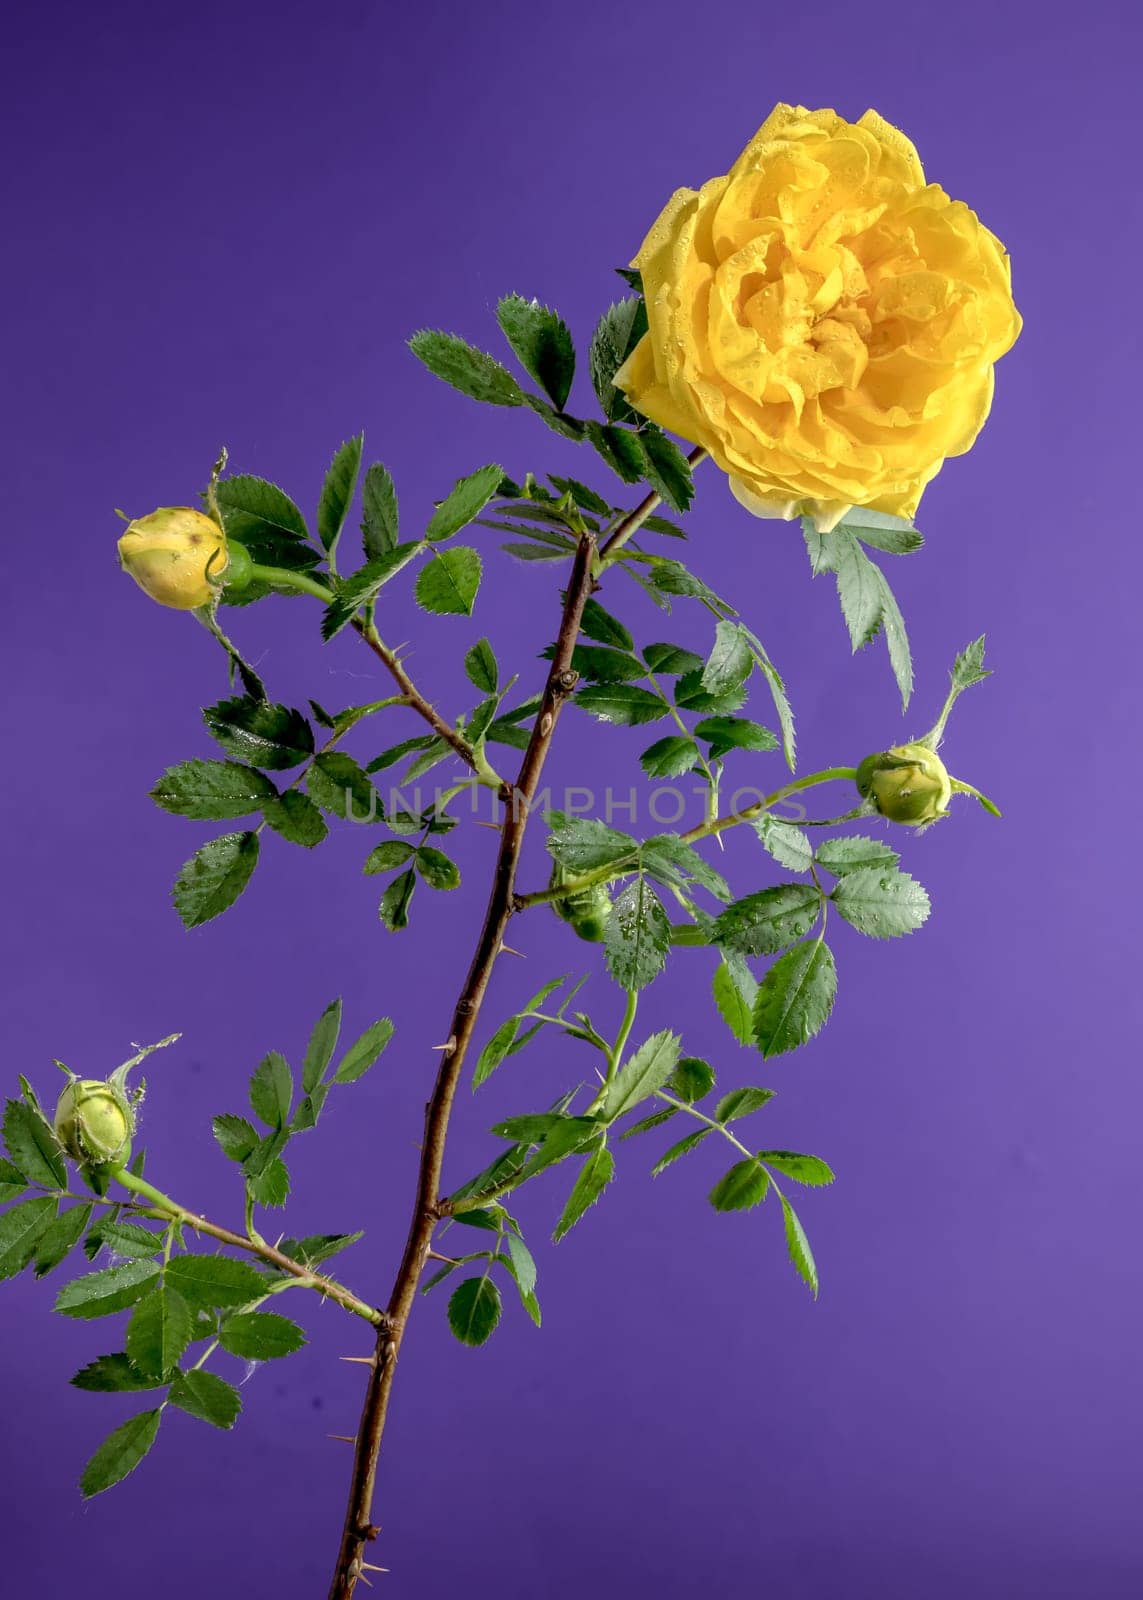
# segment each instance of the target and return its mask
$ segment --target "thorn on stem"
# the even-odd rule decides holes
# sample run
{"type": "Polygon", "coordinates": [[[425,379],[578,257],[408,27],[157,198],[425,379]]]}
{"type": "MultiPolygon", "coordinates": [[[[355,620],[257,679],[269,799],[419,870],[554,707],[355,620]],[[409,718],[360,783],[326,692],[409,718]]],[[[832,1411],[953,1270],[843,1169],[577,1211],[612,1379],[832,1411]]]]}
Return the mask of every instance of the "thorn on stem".
{"type": "Polygon", "coordinates": [[[371,1356],[342,1356],[338,1359],[344,1362],[356,1364],[363,1364],[371,1367],[375,1365],[375,1357],[371,1356]]]}
{"type": "Polygon", "coordinates": [[[327,1434],[327,1437],[338,1442],[345,1442],[355,1446],[357,1441],[355,1436],[350,1436],[331,1434],[327,1434]]]}

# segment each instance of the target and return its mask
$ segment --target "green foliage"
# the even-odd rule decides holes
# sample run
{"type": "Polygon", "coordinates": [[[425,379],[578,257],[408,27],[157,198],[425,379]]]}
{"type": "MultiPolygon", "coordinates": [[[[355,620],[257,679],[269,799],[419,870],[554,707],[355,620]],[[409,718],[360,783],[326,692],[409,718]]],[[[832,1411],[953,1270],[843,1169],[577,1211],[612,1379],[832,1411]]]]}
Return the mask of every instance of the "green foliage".
{"type": "Polygon", "coordinates": [[[398,543],[399,526],[397,494],[391,474],[381,463],[375,463],[366,470],[362,486],[362,528],[364,552],[368,563],[383,557],[394,550],[398,543]]]}
{"type": "Polygon", "coordinates": [[[162,1379],[151,1378],[134,1367],[125,1353],[114,1353],[98,1357],[77,1372],[70,1381],[77,1388],[90,1392],[105,1392],[110,1393],[143,1391],[161,1386],[162,1379]]]}
{"type": "MultiPolygon", "coordinates": [[[[267,1279],[245,1261],[216,1254],[184,1254],[175,1257],[166,1268],[165,1279],[167,1286],[176,1290],[196,1309],[211,1309],[238,1306],[258,1298],[266,1292],[267,1279]]],[[[128,1271],[126,1267],[114,1271],[128,1271]]]]}
{"type": "Polygon", "coordinates": [[[766,1057],[781,1054],[799,1047],[821,1030],[828,1018],[836,996],[836,969],[831,949],[820,938],[797,944],[771,965],[758,988],[754,1006],[754,1039],[766,1057]]]}
{"type": "Polygon", "coordinates": [[[658,896],[642,875],[618,895],[606,924],[604,939],[608,970],[619,986],[627,990],[641,989],[653,981],[663,969],[670,945],[670,924],[658,896]]]}
{"type": "Polygon", "coordinates": [[[615,389],[612,379],[647,329],[646,311],[641,298],[631,297],[612,305],[600,320],[592,337],[589,354],[589,368],[592,384],[604,414],[611,422],[632,419],[635,414],[623,395],[615,389]]]}
{"type": "Polygon", "coordinates": [[[193,1329],[191,1307],[178,1291],[161,1283],[135,1304],[127,1329],[126,1342],[127,1356],[135,1368],[145,1376],[160,1380],[176,1368],[191,1339],[193,1329]]]}
{"type": "Polygon", "coordinates": [[[380,797],[367,776],[354,759],[344,752],[336,750],[318,754],[308,770],[306,781],[310,796],[315,803],[331,815],[347,820],[370,823],[384,816],[380,797]]]}
{"type": "Polygon", "coordinates": [[[584,1160],[574,1185],[553,1233],[553,1240],[558,1243],[598,1200],[614,1177],[614,1158],[605,1143],[599,1143],[584,1160]]]}
{"type": "Polygon", "coordinates": [[[66,1188],[67,1171],[63,1153],[53,1131],[38,1107],[25,1100],[8,1099],[3,1118],[3,1143],[13,1167],[29,1182],[50,1189],[66,1188]]]}
{"type": "MultiPolygon", "coordinates": [[[[886,577],[863,551],[860,540],[868,529],[860,534],[845,520],[827,534],[819,534],[807,520],[803,525],[814,576],[831,571],[835,576],[840,602],[854,652],[866,645],[880,632],[885,634],[891,663],[901,695],[903,709],[907,709],[914,683],[910,650],[904,620],[886,577]]],[[[886,529],[871,529],[874,535],[882,535],[879,548],[888,549],[895,543],[895,553],[905,553],[920,546],[899,535],[916,531],[904,526],[898,534],[886,529]]]]}
{"type": "Polygon", "coordinates": [[[47,1274],[60,1264],[81,1239],[91,1218],[93,1207],[87,1202],[63,1208],[48,1225],[37,1241],[34,1257],[35,1276],[39,1277],[47,1274]]]}
{"type": "Polygon", "coordinates": [[[818,845],[815,855],[817,864],[836,876],[870,867],[884,869],[897,867],[899,854],[885,841],[859,835],[850,835],[824,841],[818,845]]]}
{"type": "Polygon", "coordinates": [[[562,411],[570,393],[575,369],[575,352],[570,332],[558,315],[534,299],[529,301],[518,295],[510,295],[501,299],[497,308],[497,319],[504,334],[525,371],[539,384],[558,411],[562,411]]]}
{"type": "Polygon", "coordinates": [[[649,778],[656,779],[680,776],[692,770],[699,758],[699,749],[693,738],[683,735],[671,735],[658,740],[641,753],[639,760],[644,772],[649,778]]]}
{"type": "Polygon", "coordinates": [[[805,832],[793,825],[764,812],[753,820],[753,826],[764,846],[773,859],[788,870],[801,873],[810,871],[815,859],[813,846],[805,832]]]}
{"type": "Polygon", "coordinates": [[[847,871],[830,897],[841,916],[861,932],[876,938],[893,938],[912,932],[922,926],[930,912],[929,898],[924,888],[909,875],[892,866],[866,866],[847,871]]]}
{"type": "Polygon", "coordinates": [[[363,434],[358,434],[341,445],[335,454],[323,482],[317,510],[317,530],[320,541],[332,562],[347,515],[355,494],[362,456],[363,434]]]}
{"type": "Polygon", "coordinates": [[[607,1087],[603,1105],[603,1116],[610,1122],[625,1114],[666,1084],[674,1071],[679,1059],[681,1038],[666,1029],[649,1037],[620,1068],[607,1087]]]}
{"type": "Polygon", "coordinates": [[[773,886],[735,902],[719,915],[715,922],[714,935],[716,942],[732,950],[751,955],[774,953],[785,948],[804,936],[817,921],[822,905],[822,894],[815,884],[788,883],[773,886]]]}
{"type": "Polygon", "coordinates": [[[259,810],[265,800],[277,793],[270,780],[251,767],[233,762],[191,760],[168,769],[151,791],[151,796],[161,808],[174,814],[196,819],[223,820],[238,818],[259,810]]]}
{"type": "Polygon", "coordinates": [[[393,1036],[394,1026],[390,1019],[382,1018],[375,1022],[347,1049],[331,1079],[331,1083],[344,1084],[357,1081],[375,1064],[393,1036]]]}
{"type": "Polygon", "coordinates": [[[169,1398],[171,1404],[198,1419],[224,1430],[232,1429],[241,1409],[241,1399],[237,1390],[223,1379],[209,1371],[192,1369],[178,1374],[170,1389],[169,1398]]]}
{"type": "Polygon", "coordinates": [[[57,1205],[54,1198],[48,1196],[29,1199],[11,1206],[0,1215],[0,1279],[15,1276],[31,1262],[44,1236],[56,1217],[57,1205]]]}
{"type": "Polygon", "coordinates": [[[175,883],[172,896],[176,911],[186,928],[196,927],[221,914],[236,902],[248,884],[259,859],[259,841],[256,832],[224,834],[200,848],[184,865],[175,883]]]}
{"type": "Polygon", "coordinates": [[[487,694],[495,694],[498,688],[498,667],[496,657],[487,638],[482,638],[466,652],[464,660],[466,675],[476,688],[487,694]]]}
{"type": "Polygon", "coordinates": [[[599,720],[625,726],[636,725],[658,720],[669,714],[669,708],[660,695],[629,683],[589,685],[575,696],[575,704],[599,720]]]}
{"type": "Polygon", "coordinates": [[[460,1342],[477,1348],[487,1342],[498,1324],[502,1313],[502,1303],[499,1289],[490,1277],[465,1279],[453,1293],[448,1303],[448,1319],[451,1330],[460,1342]]]}
{"type": "Polygon", "coordinates": [[[809,1243],[799,1218],[784,1195],[779,1194],[783,1215],[788,1253],[795,1268],[817,1298],[819,1288],[817,1269],[809,1243]]]}
{"type": "Polygon", "coordinates": [[[325,840],[328,834],[328,828],[320,811],[308,794],[291,788],[263,805],[263,817],[267,825],[289,842],[311,849],[325,840]]]}
{"type": "Polygon", "coordinates": [[[307,1342],[303,1330],[291,1320],[275,1313],[259,1312],[233,1313],[223,1320],[218,1338],[224,1350],[241,1358],[260,1361],[285,1357],[301,1348],[307,1342]]]}
{"type": "Polygon", "coordinates": [[[210,733],[230,756],[251,766],[269,770],[284,770],[295,767],[310,757],[314,749],[313,732],[307,719],[299,712],[282,705],[244,696],[225,700],[204,709],[203,718],[210,733]]]}
{"type": "Polygon", "coordinates": [[[770,1176],[756,1158],[750,1157],[737,1162],[727,1171],[710,1192],[709,1199],[715,1210],[722,1211],[752,1209],[764,1200],[770,1186],[770,1176]]]}
{"type": "Polygon", "coordinates": [[[54,1307],[59,1313],[78,1319],[91,1319],[108,1315],[133,1305],[146,1294],[159,1275],[159,1267],[152,1261],[139,1260],[87,1274],[66,1284],[58,1293],[54,1307]]]}
{"type": "Polygon", "coordinates": [[[409,344],[414,355],[435,375],[472,398],[486,403],[504,406],[518,406],[524,403],[524,395],[506,368],[485,353],[469,345],[459,337],[436,330],[424,330],[414,335],[409,344]]]}
{"type": "Polygon", "coordinates": [[[425,532],[425,539],[435,542],[448,538],[473,521],[497,492],[503,475],[502,467],[492,463],[459,480],[444,500],[437,506],[425,532]]]}
{"type": "Polygon", "coordinates": [[[114,1430],[103,1442],[88,1461],[80,1480],[80,1491],[86,1500],[121,1482],[135,1468],[151,1449],[158,1431],[161,1414],[160,1410],[148,1410],[130,1418],[114,1430]]]}
{"type": "Polygon", "coordinates": [[[283,1129],[289,1120],[293,1095],[293,1078],[289,1064],[279,1052],[271,1051],[260,1061],[251,1078],[249,1095],[251,1107],[259,1118],[272,1129],[283,1129]]]}
{"type": "Polygon", "coordinates": [[[466,546],[451,546],[442,550],[436,550],[431,561],[420,570],[416,585],[416,600],[423,610],[436,614],[471,615],[481,579],[482,563],[478,551],[466,546]]]}

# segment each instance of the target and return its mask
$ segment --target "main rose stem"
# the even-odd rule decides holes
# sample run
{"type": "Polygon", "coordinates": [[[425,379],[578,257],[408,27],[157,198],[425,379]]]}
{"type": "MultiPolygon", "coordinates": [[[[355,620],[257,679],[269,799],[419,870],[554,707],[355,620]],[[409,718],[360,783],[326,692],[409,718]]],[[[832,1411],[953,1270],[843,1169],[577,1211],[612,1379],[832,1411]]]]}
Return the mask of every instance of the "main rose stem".
{"type": "MultiPolygon", "coordinates": [[[[529,815],[561,706],[577,682],[571,663],[585,604],[593,586],[596,551],[593,535],[585,534],[580,540],[568,583],[558,637],[542,700],[516,782],[508,795],[490,896],[477,946],[453,1015],[426,1113],[415,1204],[405,1248],[376,1344],[363,1409],[354,1444],[354,1463],[346,1518],[329,1600],[348,1600],[366,1569],[363,1552],[379,1531],[372,1523],[372,1504],[377,1465],[399,1350],[436,1225],[443,1215],[440,1186],[448,1124],[456,1089],[487,987],[514,905],[515,877],[529,815]]],[[[659,501],[652,495],[623,522],[648,516],[659,501]]]]}

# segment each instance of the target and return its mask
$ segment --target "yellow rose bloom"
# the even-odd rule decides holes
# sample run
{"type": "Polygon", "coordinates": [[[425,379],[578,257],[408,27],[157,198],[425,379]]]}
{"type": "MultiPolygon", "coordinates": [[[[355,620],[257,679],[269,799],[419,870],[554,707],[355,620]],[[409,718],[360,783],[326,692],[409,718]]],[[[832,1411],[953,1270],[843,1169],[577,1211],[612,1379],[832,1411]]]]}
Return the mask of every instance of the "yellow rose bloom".
{"type": "Polygon", "coordinates": [[[871,110],[851,124],[833,112],[778,105],[725,177],[674,193],[632,263],[643,275],[649,329],[613,380],[641,414],[710,452],[744,505],[767,517],[809,514],[824,531],[855,505],[909,518],[946,457],[966,452],[989,414],[993,391],[993,363],[1013,345],[1022,325],[1011,295],[1009,261],[1002,245],[969,208],[927,181],[912,142],[871,110]]]}

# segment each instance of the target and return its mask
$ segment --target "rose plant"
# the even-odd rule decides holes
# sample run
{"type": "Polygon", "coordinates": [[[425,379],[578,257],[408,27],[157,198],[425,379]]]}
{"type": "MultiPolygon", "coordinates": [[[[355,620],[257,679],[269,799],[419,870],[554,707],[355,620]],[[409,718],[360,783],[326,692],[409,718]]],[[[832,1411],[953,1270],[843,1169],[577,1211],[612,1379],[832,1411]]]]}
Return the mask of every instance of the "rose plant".
{"type": "Polygon", "coordinates": [[[929,916],[928,894],[900,865],[895,825],[921,830],[948,816],[958,793],[993,803],[947,770],[939,750],[955,698],[986,676],[981,638],[955,658],[947,697],[929,732],[795,774],[794,718],[781,674],[747,619],[675,553],[698,465],[709,456],[748,509],[801,522],[813,574],[832,573],[854,650],[883,633],[905,710],[914,689],[906,627],[883,571],[867,551],[907,557],[923,545],[911,517],[943,460],[967,450],[992,404],[994,363],[1019,332],[1004,249],[968,208],[927,182],[910,141],[871,111],[852,124],[832,113],[779,105],[725,176],[673,195],[625,275],[631,292],[608,309],[591,337],[588,363],[596,415],[569,411],[577,352],[558,314],[516,294],[500,300],[496,320],[523,376],[445,331],[417,332],[410,348],[431,371],[474,401],[529,413],[632,490],[597,487],[564,470],[511,477],[495,462],[466,472],[424,518],[399,516],[393,477],[353,436],[333,454],[312,526],[284,489],[216,463],[199,507],[166,507],[130,522],[119,540],[120,565],[158,604],[193,613],[224,652],[230,687],[202,713],[222,758],[177,761],[154,785],[153,801],[176,817],[238,824],[196,848],[175,881],[174,909],[189,929],[221,916],[251,884],[268,833],[312,852],[340,820],[366,829],[365,874],[383,879],[379,919],[390,935],[408,928],[417,893],[456,890],[460,871],[444,847],[461,798],[484,792],[496,810],[498,842],[481,931],[452,1009],[415,1048],[436,1048],[406,1245],[386,1295],[367,1260],[350,1286],[327,1265],[362,1237],[356,1231],[291,1238],[265,1218],[288,1204],[290,1142],[337,1119],[342,1091],[372,1068],[394,1033],[385,1017],[340,1051],[341,1001],[325,1007],[295,1069],[274,1050],[252,1072],[248,1116],[228,1109],[214,1119],[216,1141],[240,1174],[244,1214],[227,1226],[172,1198],[143,1173],[141,1096],[127,1078],[158,1045],[139,1050],[105,1079],[68,1077],[53,1115],[25,1078],[4,1113],[0,1192],[0,1275],[52,1272],[77,1251],[92,1265],[62,1285],[55,1309],[84,1320],[127,1313],[119,1349],[97,1356],[72,1379],[83,1390],[142,1394],[142,1408],[109,1435],[82,1472],[85,1497],[119,1483],[150,1451],[169,1405],[226,1430],[241,1405],[218,1360],[283,1360],[305,1342],[302,1327],[277,1309],[284,1292],[304,1287],[368,1326],[363,1400],[330,1596],[342,1600],[374,1569],[374,1483],[401,1346],[417,1296],[447,1284],[447,1321],[463,1344],[484,1345],[501,1319],[504,1283],[538,1325],[537,1269],[520,1214],[534,1179],[564,1186],[557,1241],[602,1202],[619,1160],[667,1128],[651,1171],[720,1153],[709,1197],[715,1210],[776,1209],[793,1269],[816,1295],[817,1266],[787,1186],[827,1186],[834,1175],[822,1157],[783,1149],[767,1127],[772,1090],[734,1077],[716,1094],[714,1067],[689,1053],[668,999],[649,1020],[638,1011],[669,959],[709,962],[713,1001],[735,1043],[771,1060],[807,1044],[831,1016],[838,978],[825,928],[832,916],[875,939],[914,932],[929,916]],[[477,542],[506,531],[508,556],[557,567],[559,596],[542,682],[517,690],[483,636],[463,656],[471,706],[451,715],[429,702],[382,628],[389,586],[410,581],[425,618],[471,615],[493,559],[477,542]],[[524,836],[543,805],[543,767],[565,708],[610,725],[659,727],[638,760],[650,782],[696,774],[706,795],[703,819],[687,830],[637,837],[567,808],[546,812],[547,881],[518,882],[524,836]],[[385,680],[385,692],[361,704],[301,709],[275,701],[237,642],[245,606],[302,596],[281,610],[284,626],[318,624],[325,641],[356,633],[385,680]],[[477,1089],[535,1040],[556,1033],[588,1046],[594,1081],[496,1123],[488,1164],[459,1182],[444,1176],[447,1132],[463,1073],[477,1089]],[[600,1032],[564,977],[547,981],[505,1015],[485,1016],[489,980],[507,938],[535,907],[558,914],[624,996],[617,1032],[600,1032]],[[760,882],[733,889],[706,847],[737,826],[758,834],[760,882]],[[745,808],[722,804],[727,766],[766,759],[788,766],[745,808]],[[698,606],[712,623],[705,657],[669,640],[671,606],[698,606]],[[820,786],[841,786],[825,820],[793,820],[782,804],[820,786]],[[419,720],[416,734],[361,748],[398,710],[419,720]],[[770,699],[775,727],[740,714],[754,684],[770,699]],[[359,491],[363,557],[354,564],[343,536],[359,491]],[[380,775],[401,769],[398,793],[381,794],[380,775]],[[426,804],[418,785],[443,771],[426,804]]]}

